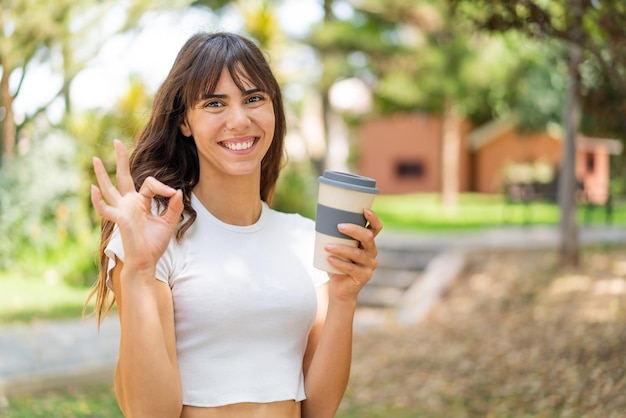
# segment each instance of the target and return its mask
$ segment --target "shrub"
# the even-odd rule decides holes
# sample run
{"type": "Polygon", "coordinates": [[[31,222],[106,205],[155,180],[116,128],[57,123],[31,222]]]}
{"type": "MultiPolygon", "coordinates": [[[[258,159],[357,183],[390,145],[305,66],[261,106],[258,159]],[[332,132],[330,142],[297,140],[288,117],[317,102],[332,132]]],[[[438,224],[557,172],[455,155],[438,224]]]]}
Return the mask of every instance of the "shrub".
{"type": "Polygon", "coordinates": [[[298,213],[314,220],[316,207],[317,189],[317,185],[316,178],[308,164],[301,163],[289,165],[283,169],[277,183],[276,192],[273,203],[273,207],[281,211],[289,213],[298,213]]]}
{"type": "MultiPolygon", "coordinates": [[[[75,163],[76,145],[74,140],[59,130],[43,129],[20,141],[20,151],[13,161],[2,166],[0,172],[0,235],[4,237],[0,242],[0,270],[19,266],[32,272],[44,268],[41,264],[48,262],[59,263],[59,259],[66,257],[75,260],[81,259],[81,253],[89,250],[85,244],[91,241],[91,225],[86,212],[84,194],[80,194],[81,172],[75,163]]],[[[71,266],[59,270],[65,274],[72,275],[76,273],[71,266]]],[[[77,266],[78,271],[88,271],[87,262],[77,266]]]]}

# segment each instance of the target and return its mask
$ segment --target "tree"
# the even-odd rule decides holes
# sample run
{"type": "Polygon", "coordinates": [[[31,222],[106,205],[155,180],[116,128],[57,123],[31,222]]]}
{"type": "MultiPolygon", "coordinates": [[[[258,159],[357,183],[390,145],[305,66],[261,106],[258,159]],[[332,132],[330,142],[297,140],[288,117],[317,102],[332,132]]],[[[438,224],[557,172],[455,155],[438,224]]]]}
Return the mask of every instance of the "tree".
{"type": "Polygon", "coordinates": [[[591,0],[555,0],[549,1],[527,0],[514,1],[504,0],[480,0],[470,2],[466,0],[451,0],[455,8],[460,7],[482,28],[493,32],[518,31],[530,37],[546,40],[556,40],[566,43],[568,54],[562,58],[568,62],[569,85],[563,113],[563,122],[565,133],[565,140],[559,187],[559,202],[561,210],[560,230],[561,234],[560,257],[562,266],[576,266],[579,262],[578,230],[575,213],[576,204],[575,195],[575,143],[580,121],[580,108],[583,92],[582,88],[583,76],[582,66],[585,62],[593,71],[605,77],[611,88],[626,94],[626,6],[622,0],[595,1],[591,0]]]}
{"type": "Polygon", "coordinates": [[[341,77],[359,77],[370,83],[375,95],[376,113],[412,112],[416,110],[443,115],[441,189],[444,208],[454,209],[459,183],[458,159],[460,146],[460,127],[462,119],[469,118],[478,123],[492,118],[493,96],[489,89],[492,84],[506,84],[512,74],[517,75],[520,71],[508,71],[516,68],[519,60],[510,54],[497,66],[490,64],[493,55],[507,55],[506,48],[500,48],[505,42],[482,34],[472,34],[467,19],[457,16],[454,9],[444,2],[396,0],[367,0],[350,2],[354,13],[345,19],[328,19],[312,32],[309,41],[319,52],[325,69],[322,85],[329,85],[341,77]]]}
{"type": "Polygon", "coordinates": [[[330,101],[329,93],[333,83],[342,77],[349,76],[349,71],[344,48],[338,47],[337,42],[341,42],[350,36],[345,32],[351,30],[344,23],[337,19],[333,11],[334,0],[324,0],[322,4],[323,10],[323,19],[319,24],[312,28],[312,33],[305,38],[304,42],[312,46],[318,56],[320,64],[320,74],[318,82],[314,90],[319,99],[319,113],[321,117],[321,136],[320,141],[323,145],[309,151],[311,161],[316,176],[322,175],[328,164],[328,155],[330,146],[331,126],[333,122],[333,111],[330,101]]]}
{"type": "Polygon", "coordinates": [[[159,10],[164,6],[173,7],[182,4],[183,0],[172,3],[164,0],[133,0],[122,3],[112,0],[8,0],[3,3],[3,9],[0,19],[0,66],[2,70],[0,81],[0,97],[3,110],[0,114],[2,129],[0,136],[0,151],[4,160],[11,160],[15,153],[15,148],[18,131],[35,117],[47,109],[49,105],[59,97],[63,99],[66,113],[71,111],[70,91],[72,82],[76,76],[98,52],[105,42],[115,35],[130,32],[138,27],[141,18],[148,10],[159,10]],[[13,107],[15,100],[20,93],[27,75],[34,67],[48,65],[54,73],[61,75],[62,81],[58,90],[48,102],[44,103],[21,121],[16,123],[13,107]],[[111,15],[123,18],[116,24],[111,24],[111,15]]]}
{"type": "Polygon", "coordinates": [[[27,67],[40,54],[45,57],[45,52],[49,51],[56,38],[64,36],[67,32],[62,28],[68,19],[70,5],[69,1],[60,1],[48,8],[46,2],[34,0],[15,0],[10,2],[4,11],[0,25],[0,64],[2,68],[2,76],[0,80],[0,95],[3,111],[2,148],[3,156],[8,159],[13,158],[16,139],[16,127],[13,110],[13,102],[21,90],[27,71],[27,67]],[[9,83],[13,74],[20,76],[16,88],[12,92],[9,83]]]}

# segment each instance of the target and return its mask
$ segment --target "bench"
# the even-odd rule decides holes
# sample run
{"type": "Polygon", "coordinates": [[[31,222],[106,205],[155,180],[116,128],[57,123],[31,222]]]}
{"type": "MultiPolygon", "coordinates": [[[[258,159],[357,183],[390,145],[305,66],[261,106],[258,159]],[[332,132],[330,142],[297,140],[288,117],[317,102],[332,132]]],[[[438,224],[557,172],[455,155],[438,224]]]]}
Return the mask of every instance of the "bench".
{"type": "MultiPolygon", "coordinates": [[[[524,224],[529,224],[532,219],[532,204],[538,202],[544,202],[558,204],[558,184],[556,179],[554,181],[547,183],[532,182],[528,183],[507,183],[504,187],[505,203],[503,218],[505,223],[507,223],[507,214],[511,209],[510,205],[515,204],[523,204],[524,209],[524,224]]],[[[599,208],[604,209],[604,218],[607,225],[612,222],[613,204],[613,199],[610,193],[603,203],[598,203],[588,195],[583,183],[578,181],[576,191],[576,200],[578,204],[585,206],[584,217],[584,223],[587,224],[591,223],[593,213],[599,208]]]]}

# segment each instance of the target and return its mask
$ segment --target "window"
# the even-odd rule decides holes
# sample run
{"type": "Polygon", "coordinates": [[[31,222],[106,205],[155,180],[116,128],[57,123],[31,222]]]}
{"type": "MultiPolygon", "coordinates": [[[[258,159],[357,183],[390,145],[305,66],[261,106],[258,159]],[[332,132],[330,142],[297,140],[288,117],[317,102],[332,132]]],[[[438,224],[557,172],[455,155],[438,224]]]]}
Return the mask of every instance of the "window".
{"type": "Polygon", "coordinates": [[[595,168],[595,153],[593,152],[587,152],[585,156],[585,160],[586,170],[589,173],[593,173],[595,168]]]}
{"type": "Polygon", "coordinates": [[[395,167],[396,176],[399,178],[411,178],[415,179],[420,178],[424,176],[424,164],[420,161],[403,161],[396,163],[396,169],[395,167]]]}

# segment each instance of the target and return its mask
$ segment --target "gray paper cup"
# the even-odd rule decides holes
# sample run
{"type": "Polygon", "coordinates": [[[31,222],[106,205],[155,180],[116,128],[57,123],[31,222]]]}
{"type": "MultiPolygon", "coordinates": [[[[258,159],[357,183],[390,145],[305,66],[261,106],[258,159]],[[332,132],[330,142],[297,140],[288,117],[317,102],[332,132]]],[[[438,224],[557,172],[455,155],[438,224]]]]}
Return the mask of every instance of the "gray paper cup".
{"type": "Polygon", "coordinates": [[[363,212],[371,207],[378,191],[375,180],[367,177],[330,170],[326,170],[323,176],[318,177],[319,191],[316,216],[316,232],[313,267],[332,273],[343,273],[327,263],[327,258],[330,254],[323,249],[329,243],[337,243],[354,247],[358,246],[359,242],[338,231],[337,224],[342,223],[351,223],[366,226],[366,221],[363,212]]]}

